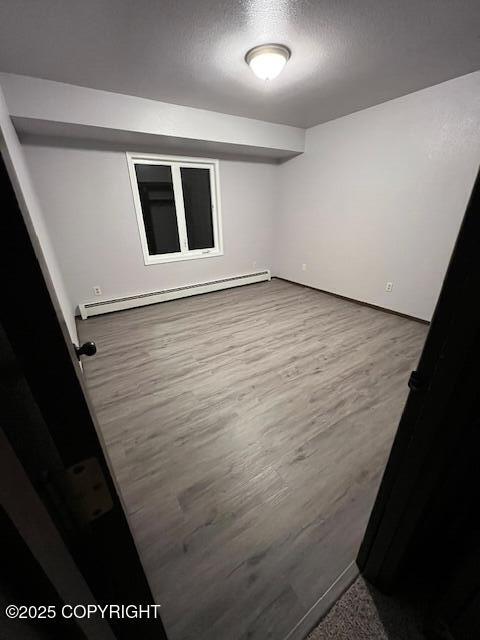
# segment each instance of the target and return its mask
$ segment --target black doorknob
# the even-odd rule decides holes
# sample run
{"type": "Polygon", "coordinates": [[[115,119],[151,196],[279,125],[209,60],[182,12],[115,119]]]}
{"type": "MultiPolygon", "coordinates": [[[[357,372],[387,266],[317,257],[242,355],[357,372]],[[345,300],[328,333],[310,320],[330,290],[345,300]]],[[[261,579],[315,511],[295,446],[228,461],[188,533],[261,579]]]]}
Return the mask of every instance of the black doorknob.
{"type": "Polygon", "coordinates": [[[75,351],[79,360],[81,355],[91,356],[96,355],[97,349],[95,342],[89,341],[84,343],[79,347],[76,345],[74,345],[75,351]]]}

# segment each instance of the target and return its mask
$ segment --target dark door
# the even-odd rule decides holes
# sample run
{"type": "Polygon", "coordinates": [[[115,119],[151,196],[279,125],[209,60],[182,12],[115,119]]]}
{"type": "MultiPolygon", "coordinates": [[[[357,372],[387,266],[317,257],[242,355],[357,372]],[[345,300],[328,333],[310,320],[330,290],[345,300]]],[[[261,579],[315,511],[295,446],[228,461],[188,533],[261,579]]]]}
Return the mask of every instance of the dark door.
{"type": "MultiPolygon", "coordinates": [[[[61,639],[67,637],[72,640],[115,640],[108,622],[94,616],[90,619],[70,616],[72,603],[81,603],[85,606],[96,604],[92,594],[40,498],[26,474],[24,469],[2,429],[0,433],[0,529],[1,533],[0,558],[0,637],[4,639],[27,640],[61,639]]],[[[4,418],[11,424],[15,415],[15,401],[9,400],[6,394],[13,391],[17,401],[22,396],[23,407],[28,408],[23,417],[35,411],[28,389],[17,369],[9,362],[9,383],[5,381],[5,363],[2,357],[1,398],[4,418]]]]}
{"type": "Polygon", "coordinates": [[[478,402],[480,385],[480,303],[480,180],[477,176],[417,370],[410,379],[410,391],[379,491],[357,561],[364,575],[383,590],[390,590],[407,578],[410,585],[419,580],[436,584],[438,602],[442,602],[444,613],[449,609],[451,621],[480,597],[480,573],[478,569],[480,531],[478,509],[480,498],[480,415],[478,402]],[[467,568],[473,561],[476,567],[467,578],[467,568]]]}
{"type": "MultiPolygon", "coordinates": [[[[152,595],[139,558],[100,437],[94,413],[87,397],[74,347],[71,343],[37,238],[29,223],[22,191],[7,143],[2,137],[2,157],[0,161],[0,184],[3,205],[0,220],[2,288],[1,323],[2,335],[1,352],[5,402],[2,406],[6,437],[77,567],[97,602],[104,604],[153,604],[152,595]],[[31,396],[32,402],[26,406],[19,391],[20,387],[31,396]]],[[[109,624],[116,638],[167,638],[158,616],[138,619],[110,619],[109,624]]]]}

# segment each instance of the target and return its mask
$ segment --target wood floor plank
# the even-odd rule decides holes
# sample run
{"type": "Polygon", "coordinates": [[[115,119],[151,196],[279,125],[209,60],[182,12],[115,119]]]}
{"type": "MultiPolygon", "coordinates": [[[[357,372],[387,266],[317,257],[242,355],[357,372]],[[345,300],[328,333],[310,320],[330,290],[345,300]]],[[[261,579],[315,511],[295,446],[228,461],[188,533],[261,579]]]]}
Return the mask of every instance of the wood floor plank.
{"type": "Polygon", "coordinates": [[[171,640],[281,640],[356,555],[406,396],[408,375],[417,360],[428,329],[419,323],[279,280],[97,317],[78,323],[80,338],[97,342],[98,355],[84,362],[86,379],[123,496],[139,551],[171,640]]]}

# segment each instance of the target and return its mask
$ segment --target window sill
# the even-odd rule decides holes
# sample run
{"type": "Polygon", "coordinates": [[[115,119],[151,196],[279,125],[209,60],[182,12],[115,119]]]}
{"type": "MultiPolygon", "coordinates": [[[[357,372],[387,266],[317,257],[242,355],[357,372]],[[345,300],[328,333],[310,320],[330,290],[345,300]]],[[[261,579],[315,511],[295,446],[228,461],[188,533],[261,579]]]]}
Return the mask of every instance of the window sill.
{"type": "Polygon", "coordinates": [[[181,261],[190,260],[209,258],[223,256],[223,251],[217,250],[213,250],[207,253],[198,252],[200,253],[182,254],[176,254],[157,256],[144,256],[144,262],[146,266],[158,264],[169,263],[181,261]]]}

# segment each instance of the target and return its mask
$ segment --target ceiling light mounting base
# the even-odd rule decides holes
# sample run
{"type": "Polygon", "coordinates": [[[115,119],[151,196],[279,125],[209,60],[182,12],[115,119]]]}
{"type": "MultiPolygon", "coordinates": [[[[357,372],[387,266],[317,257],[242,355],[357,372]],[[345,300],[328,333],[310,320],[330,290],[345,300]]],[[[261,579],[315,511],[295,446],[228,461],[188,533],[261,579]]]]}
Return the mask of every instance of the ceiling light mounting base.
{"type": "Polygon", "coordinates": [[[245,56],[245,60],[257,77],[263,80],[270,80],[278,76],[291,56],[291,51],[287,46],[275,43],[260,45],[253,48],[248,51],[245,56]]]}

